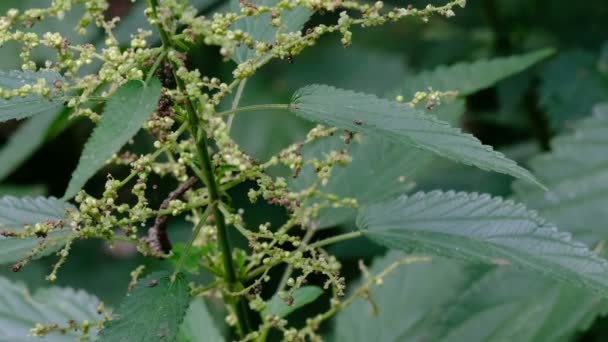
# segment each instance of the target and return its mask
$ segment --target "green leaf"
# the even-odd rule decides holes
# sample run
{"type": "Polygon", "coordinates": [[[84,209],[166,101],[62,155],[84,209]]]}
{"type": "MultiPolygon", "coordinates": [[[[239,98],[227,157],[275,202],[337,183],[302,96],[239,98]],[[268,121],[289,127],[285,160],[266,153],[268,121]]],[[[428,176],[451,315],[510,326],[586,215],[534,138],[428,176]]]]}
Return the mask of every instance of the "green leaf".
{"type": "Polygon", "coordinates": [[[357,219],[357,224],[365,235],[380,243],[392,248],[407,250],[412,249],[479,262],[494,264],[510,264],[528,270],[543,273],[558,279],[568,281],[579,286],[591,288],[603,294],[608,293],[608,261],[594,253],[584,244],[573,240],[568,233],[558,232],[554,225],[543,220],[534,212],[526,209],[524,205],[475,193],[435,192],[419,193],[372,205],[363,209],[357,219]]]}
{"type": "Polygon", "coordinates": [[[175,341],[181,324],[188,308],[190,299],[189,287],[186,279],[182,274],[178,274],[172,283],[170,273],[164,272],[157,272],[141,280],[130,295],[122,302],[120,306],[113,314],[113,320],[108,323],[100,333],[100,341],[114,342],[141,341],[175,341]]]}
{"type": "Polygon", "coordinates": [[[262,312],[263,317],[270,315],[279,316],[277,317],[283,318],[300,308],[314,301],[323,293],[322,289],[316,286],[304,286],[293,291],[292,297],[293,301],[290,305],[287,303],[276,294],[267,302],[267,306],[262,312]]]}
{"type": "MultiPolygon", "coordinates": [[[[29,197],[19,198],[10,196],[0,197],[0,231],[23,231],[25,225],[32,226],[46,221],[59,222],[66,219],[68,211],[77,211],[75,207],[67,203],[52,197],[48,198],[40,197],[35,198],[29,197]]],[[[10,263],[20,261],[29,255],[31,251],[35,248],[43,241],[42,239],[32,238],[21,239],[16,237],[0,237],[0,264],[10,263]]],[[[45,246],[35,257],[38,258],[49,254],[57,250],[63,246],[72,232],[71,228],[60,228],[50,232],[44,240],[45,246]]]]}
{"type": "Polygon", "coordinates": [[[605,223],[608,218],[607,212],[608,202],[608,146],[608,104],[596,106],[592,117],[576,124],[572,133],[559,136],[552,141],[552,153],[540,155],[531,160],[530,165],[541,181],[546,184],[550,190],[545,193],[518,181],[514,185],[517,198],[566,230],[574,234],[577,238],[591,245],[595,245],[608,237],[605,223]]]}
{"type": "Polygon", "coordinates": [[[539,89],[539,104],[545,110],[547,118],[552,128],[558,130],[568,127],[574,121],[587,115],[596,103],[608,100],[608,80],[603,76],[598,68],[597,56],[584,51],[576,50],[561,54],[545,66],[541,74],[541,83],[539,89]]]}
{"type": "MultiPolygon", "coordinates": [[[[461,292],[465,290],[480,271],[472,267],[452,261],[436,258],[430,263],[413,263],[402,265],[383,279],[382,285],[372,287],[368,297],[372,302],[359,298],[336,316],[333,341],[367,342],[372,341],[404,341],[417,340],[432,341],[432,339],[418,339],[412,338],[419,327],[439,314],[449,307],[449,302],[461,292]]],[[[369,271],[373,276],[378,274],[395,262],[404,258],[403,253],[393,251],[386,256],[374,261],[369,271]]],[[[354,284],[350,291],[356,290],[360,285],[354,284]]]]}
{"type": "MultiPolygon", "coordinates": [[[[32,295],[26,287],[21,284],[14,283],[4,278],[0,278],[0,342],[22,342],[49,341],[53,342],[76,341],[81,334],[70,329],[64,334],[53,332],[43,338],[32,336],[30,330],[38,323],[46,325],[56,324],[63,328],[68,328],[68,321],[73,320],[80,324],[86,320],[92,323],[97,323],[105,318],[96,311],[100,302],[97,298],[83,291],[56,287],[39,289],[32,295]]],[[[93,338],[97,335],[97,329],[93,326],[89,334],[93,338]]]]}
{"type": "MultiPolygon", "coordinates": [[[[285,10],[281,12],[281,24],[279,29],[271,24],[271,13],[268,12],[258,16],[252,17],[246,17],[235,22],[230,29],[234,30],[241,30],[248,33],[255,41],[260,42],[273,43],[276,39],[277,32],[287,33],[300,31],[312,14],[312,11],[302,6],[297,6],[290,10],[285,10]]],[[[245,44],[240,44],[231,58],[236,62],[241,63],[256,57],[255,50],[255,46],[249,47],[245,44]]],[[[255,0],[248,3],[257,6],[275,7],[279,1],[275,0],[255,0]]],[[[231,3],[231,11],[237,13],[241,13],[239,1],[233,0],[231,3]]]]}
{"type": "Polygon", "coordinates": [[[305,119],[374,136],[383,137],[397,143],[403,143],[426,150],[461,163],[475,166],[484,170],[493,171],[511,175],[534,184],[540,185],[530,173],[502,154],[493,150],[490,146],[484,145],[472,135],[462,133],[460,129],[452,127],[448,124],[432,116],[411,108],[407,105],[380,99],[372,95],[362,94],[321,85],[314,85],[300,89],[294,96],[291,110],[305,119]]]}
{"type": "Polygon", "coordinates": [[[128,82],[119,88],[109,99],[100,121],[85,146],[76,169],[73,174],[63,198],[67,199],[72,198],[99,169],[104,165],[105,161],[120,150],[122,146],[126,143],[140,130],[142,126],[155,110],[161,94],[161,82],[154,78],[147,85],[140,81],[134,80],[128,82]]]}
{"type": "Polygon", "coordinates": [[[427,327],[427,333],[434,335],[430,340],[449,342],[472,341],[560,341],[570,340],[579,329],[589,325],[597,312],[606,311],[608,307],[608,302],[599,298],[593,293],[562,283],[556,283],[540,276],[503,267],[498,267],[470,285],[470,289],[455,297],[448,309],[444,311],[441,317],[427,327]]]}
{"type": "MultiPolygon", "coordinates": [[[[32,94],[25,97],[13,97],[9,99],[0,99],[0,121],[5,121],[13,119],[21,119],[39,114],[55,111],[62,106],[65,99],[63,92],[59,91],[54,91],[46,97],[32,94]]],[[[40,71],[36,72],[28,71],[19,71],[14,70],[10,71],[0,71],[0,88],[7,90],[11,90],[18,89],[26,85],[33,85],[37,83],[39,79],[44,79],[46,83],[47,87],[53,87],[55,82],[58,81],[65,84],[66,80],[59,74],[53,71],[40,71]]]]}
{"type": "MultiPolygon", "coordinates": [[[[200,261],[205,254],[205,246],[192,246],[189,251],[188,255],[186,256],[182,265],[182,269],[192,274],[200,274],[200,261]]],[[[177,265],[179,261],[183,256],[186,250],[188,245],[185,243],[180,242],[173,245],[171,255],[168,260],[175,266],[177,265]]]]}
{"type": "MultiPolygon", "coordinates": [[[[499,269],[482,279],[454,301],[451,310],[446,310],[444,316],[428,329],[439,334],[433,336],[432,340],[459,341],[463,340],[524,341],[541,341],[570,340],[577,332],[588,328],[596,317],[608,312],[608,302],[594,293],[562,283],[556,283],[534,274],[499,269]]],[[[553,140],[552,152],[538,156],[532,160],[531,165],[535,173],[551,190],[547,193],[517,181],[515,187],[517,198],[558,224],[561,229],[569,231],[577,238],[593,246],[606,239],[605,223],[608,219],[608,191],[605,185],[608,173],[608,158],[605,153],[608,143],[608,106],[597,106],[593,117],[576,124],[573,133],[559,136],[553,140]]]]}
{"type": "Polygon", "coordinates": [[[62,110],[45,113],[31,118],[21,125],[12,135],[6,144],[0,150],[0,180],[4,179],[16,170],[25,161],[41,146],[45,139],[47,130],[56,118],[61,114],[62,110]]]}
{"type": "Polygon", "coordinates": [[[470,63],[460,63],[450,66],[441,66],[431,71],[426,71],[419,74],[410,80],[406,80],[402,89],[403,94],[406,98],[411,97],[418,91],[426,91],[430,88],[436,91],[458,91],[460,96],[466,96],[491,86],[503,79],[520,72],[546,58],[554,53],[554,49],[545,49],[526,54],[495,58],[488,60],[480,60],[470,63]]]}
{"type": "Polygon", "coordinates": [[[201,341],[216,342],[224,342],[225,340],[220,331],[216,326],[212,316],[207,308],[204,298],[196,297],[191,302],[183,322],[180,327],[177,342],[197,342],[201,341]]]}

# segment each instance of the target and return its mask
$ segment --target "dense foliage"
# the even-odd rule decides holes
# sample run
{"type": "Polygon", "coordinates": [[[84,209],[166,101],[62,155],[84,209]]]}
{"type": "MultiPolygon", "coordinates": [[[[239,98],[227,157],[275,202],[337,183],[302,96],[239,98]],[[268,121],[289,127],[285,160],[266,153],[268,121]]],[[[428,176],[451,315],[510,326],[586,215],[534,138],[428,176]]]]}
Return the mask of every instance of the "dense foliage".
{"type": "Polygon", "coordinates": [[[0,116],[3,144],[0,149],[0,263],[9,266],[0,281],[0,341],[71,340],[128,341],[420,341],[538,341],[604,339],[608,289],[608,261],[605,257],[608,215],[608,53],[602,30],[608,8],[601,0],[575,4],[565,1],[447,1],[441,4],[323,0],[138,0],[133,2],[105,0],[10,1],[0,2],[0,116]],[[584,25],[570,26],[561,23],[578,13],[586,17],[584,25]]]}

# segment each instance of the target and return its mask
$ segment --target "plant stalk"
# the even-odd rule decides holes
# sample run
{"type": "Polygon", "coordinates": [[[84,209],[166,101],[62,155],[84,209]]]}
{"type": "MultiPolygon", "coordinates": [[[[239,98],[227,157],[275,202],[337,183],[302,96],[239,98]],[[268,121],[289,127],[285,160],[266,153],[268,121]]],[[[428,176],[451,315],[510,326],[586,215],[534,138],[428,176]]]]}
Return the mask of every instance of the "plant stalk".
{"type": "MultiPolygon", "coordinates": [[[[214,174],[208,147],[204,130],[200,124],[194,105],[190,99],[186,96],[185,105],[187,116],[188,128],[195,139],[197,151],[201,162],[203,181],[207,187],[209,195],[210,203],[220,203],[221,199],[218,189],[218,185],[216,180],[214,174]]],[[[212,213],[216,223],[217,228],[218,240],[222,253],[222,258],[225,274],[225,278],[230,292],[238,292],[242,287],[238,279],[232,258],[232,251],[229,240],[225,218],[218,205],[213,205],[212,213]]],[[[240,336],[246,336],[251,330],[249,323],[246,303],[241,298],[231,298],[227,301],[231,303],[237,320],[237,326],[240,336]]],[[[157,26],[164,49],[168,49],[173,46],[169,36],[160,23],[157,26]]],[[[185,92],[185,83],[174,73],[175,80],[178,88],[181,92],[185,92]]],[[[157,14],[158,0],[149,0],[153,15],[157,18],[157,14]]],[[[178,65],[172,65],[174,71],[178,65]]]]}

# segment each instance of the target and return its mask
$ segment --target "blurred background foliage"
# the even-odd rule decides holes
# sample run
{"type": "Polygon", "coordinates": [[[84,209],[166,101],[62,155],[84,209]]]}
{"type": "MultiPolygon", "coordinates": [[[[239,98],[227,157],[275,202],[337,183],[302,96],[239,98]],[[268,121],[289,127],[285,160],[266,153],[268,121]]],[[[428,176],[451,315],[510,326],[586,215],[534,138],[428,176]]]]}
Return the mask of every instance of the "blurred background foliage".
{"type": "MultiPolygon", "coordinates": [[[[549,140],[557,134],[571,131],[573,122],[590,114],[593,105],[608,99],[608,2],[602,0],[582,1],[554,0],[471,0],[453,19],[432,18],[429,23],[412,20],[354,32],[353,45],[346,48],[340,45],[338,36],[330,36],[291,61],[274,61],[248,81],[241,104],[285,103],[296,89],[307,84],[318,83],[391,97],[419,72],[454,63],[522,53],[548,47],[555,47],[556,53],[545,61],[492,87],[468,96],[459,120],[461,127],[525,165],[532,156],[550,148],[549,140]]],[[[66,112],[51,112],[24,122],[11,122],[0,124],[0,193],[15,195],[46,195],[59,196],[63,193],[92,125],[84,120],[68,121],[66,112]]],[[[87,290],[114,307],[124,295],[130,278],[129,273],[139,264],[146,264],[149,270],[173,267],[168,261],[143,259],[127,246],[109,248],[99,241],[79,242],[74,248],[68,262],[61,271],[58,284],[87,290]]],[[[302,139],[311,125],[294,116],[274,111],[249,113],[236,116],[232,132],[235,139],[248,153],[262,161],[291,143],[302,139]]],[[[512,195],[511,178],[444,161],[434,163],[415,179],[417,189],[449,189],[486,192],[503,196],[512,195]]],[[[234,63],[223,61],[216,48],[201,45],[191,49],[187,62],[206,75],[229,79],[234,63]]],[[[331,251],[344,260],[346,276],[354,279],[359,272],[356,264],[359,257],[368,260],[384,253],[383,249],[363,240],[355,240],[332,247],[331,251]]],[[[142,1],[114,0],[108,15],[124,18],[115,33],[122,42],[129,42],[129,33],[145,24],[142,1]]],[[[265,203],[249,204],[246,196],[247,186],[243,185],[233,190],[231,194],[235,206],[245,208],[248,223],[280,222],[286,213],[265,203]]],[[[91,29],[85,37],[72,33],[78,16],[69,14],[64,21],[48,20],[34,27],[37,32],[60,31],[74,41],[101,45],[102,34],[91,29]]],[[[1,273],[13,279],[20,279],[33,288],[45,285],[44,277],[49,271],[54,257],[48,257],[33,263],[17,274],[11,274],[7,266],[1,273]]],[[[0,68],[4,70],[19,68],[18,49],[6,43],[0,50],[0,68]]],[[[183,218],[174,218],[169,229],[173,242],[187,241],[191,228],[183,218]]],[[[2,0],[0,10],[42,6],[47,0],[2,0]]],[[[227,4],[217,0],[198,0],[193,2],[203,14],[225,10],[227,4]]],[[[157,179],[158,189],[150,193],[151,203],[158,203],[177,185],[157,179]]],[[[604,323],[600,319],[582,339],[602,340],[604,323]]],[[[129,148],[137,152],[150,149],[150,138],[141,134],[129,148]]],[[[105,173],[100,172],[87,186],[87,191],[96,195],[102,187],[105,173]]],[[[316,14],[308,25],[336,21],[336,14],[316,14]]],[[[319,309],[312,305],[292,316],[299,320],[310,310],[319,309]]],[[[50,56],[41,49],[36,56],[41,63],[50,56]]],[[[126,173],[126,168],[108,170],[118,177],[126,173]]],[[[423,6],[430,1],[414,0],[411,5],[423,6]]],[[[329,234],[344,227],[336,227],[320,234],[329,234]]],[[[386,0],[386,5],[398,3],[386,0]]]]}

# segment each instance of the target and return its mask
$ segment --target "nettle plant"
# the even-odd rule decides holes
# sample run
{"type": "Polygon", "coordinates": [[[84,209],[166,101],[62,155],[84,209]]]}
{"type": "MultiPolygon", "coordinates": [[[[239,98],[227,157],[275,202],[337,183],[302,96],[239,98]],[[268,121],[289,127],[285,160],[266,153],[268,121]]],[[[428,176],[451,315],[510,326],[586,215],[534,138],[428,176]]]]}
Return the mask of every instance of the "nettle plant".
{"type": "MultiPolygon", "coordinates": [[[[552,152],[533,159],[533,174],[469,134],[453,127],[464,110],[465,97],[527,68],[552,54],[551,50],[450,66],[419,74],[391,94],[379,97],[323,85],[310,85],[297,90],[289,103],[239,105],[249,79],[273,59],[291,61],[326,35],[339,35],[345,48],[351,44],[352,28],[387,25],[411,16],[426,22],[436,16],[452,17],[466,1],[456,0],[441,6],[390,8],[382,3],[333,0],[241,0],[210,16],[198,15],[195,5],[183,0],[136,1],[134,19],[107,18],[108,1],[54,0],[45,8],[10,10],[0,19],[0,43],[19,47],[22,69],[0,72],[0,117],[3,121],[31,117],[19,131],[21,141],[33,139],[62,113],[72,118],[86,117],[95,124],[63,197],[3,197],[0,201],[0,260],[17,272],[36,259],[53,253],[59,258],[46,278],[53,283],[60,275],[60,267],[69,260],[71,247],[86,238],[133,244],[143,256],[171,260],[175,271],[149,274],[143,265],[132,272],[132,279],[117,279],[130,293],[119,307],[110,310],[92,295],[70,289],[48,288],[27,296],[25,287],[2,279],[3,315],[0,336],[7,341],[41,337],[51,340],[97,339],[103,341],[265,341],[269,339],[358,341],[443,340],[552,340],[571,336],[605,309],[603,297],[608,291],[608,262],[600,256],[604,244],[591,233],[582,235],[579,243],[521,203],[529,205],[559,224],[579,226],[604,209],[592,203],[593,185],[605,178],[608,109],[599,105],[594,116],[577,125],[575,134],[557,138],[552,152]],[[301,140],[266,160],[255,160],[231,138],[233,117],[253,111],[280,111],[318,124],[301,140]],[[517,178],[513,200],[483,194],[448,191],[414,192],[416,177],[440,158],[517,178]],[[367,239],[394,250],[368,267],[360,262],[361,280],[347,284],[341,272],[341,261],[330,253],[332,246],[367,239]],[[227,191],[246,184],[250,202],[263,201],[285,209],[289,218],[280,224],[254,226],[245,220],[243,209],[233,206],[227,191]],[[93,26],[106,33],[98,43],[75,44],[57,32],[35,32],[36,24],[46,19],[71,16],[72,7],[84,7],[76,29],[83,36],[93,26]],[[231,80],[221,80],[189,67],[187,53],[197,42],[217,47],[227,64],[235,62],[231,80]],[[102,193],[87,193],[82,189],[90,178],[109,164],[131,168],[128,176],[118,179],[109,173],[102,193]],[[193,227],[190,241],[170,241],[167,231],[169,217],[185,216],[193,227]],[[142,128],[154,140],[149,152],[141,154],[122,149],[142,128]],[[149,197],[158,190],[151,177],[176,185],[159,207],[151,205],[149,197]],[[325,302],[305,320],[289,320],[290,314],[317,300],[325,302]],[[340,13],[336,23],[307,25],[312,14],[340,13]],[[207,308],[209,300],[224,304],[226,329],[207,308]],[[576,187],[571,175],[598,178],[584,188],[576,187]],[[52,52],[44,64],[37,64],[31,56],[41,49],[52,52]],[[213,281],[202,283],[191,276],[201,271],[213,275],[213,281]],[[325,227],[349,227],[340,234],[323,234],[325,227]],[[235,234],[248,242],[247,249],[234,248],[235,234]],[[591,201],[583,210],[574,205],[587,196],[591,201]]],[[[365,255],[364,249],[350,252],[365,255]]]]}

